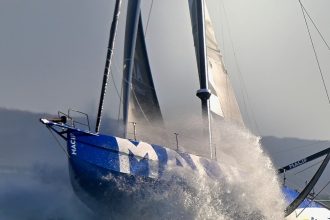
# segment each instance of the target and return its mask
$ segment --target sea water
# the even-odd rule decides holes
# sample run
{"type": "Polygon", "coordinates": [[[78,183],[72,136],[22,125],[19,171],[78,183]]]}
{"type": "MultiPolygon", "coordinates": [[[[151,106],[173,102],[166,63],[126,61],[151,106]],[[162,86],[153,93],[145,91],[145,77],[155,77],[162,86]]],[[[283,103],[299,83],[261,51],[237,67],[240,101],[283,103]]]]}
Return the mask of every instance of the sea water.
{"type": "Polygon", "coordinates": [[[0,167],[0,219],[5,220],[88,220],[97,219],[95,215],[89,210],[85,206],[75,195],[71,187],[66,166],[48,166],[44,164],[34,165],[30,167],[20,168],[12,166],[10,167],[0,167]]]}

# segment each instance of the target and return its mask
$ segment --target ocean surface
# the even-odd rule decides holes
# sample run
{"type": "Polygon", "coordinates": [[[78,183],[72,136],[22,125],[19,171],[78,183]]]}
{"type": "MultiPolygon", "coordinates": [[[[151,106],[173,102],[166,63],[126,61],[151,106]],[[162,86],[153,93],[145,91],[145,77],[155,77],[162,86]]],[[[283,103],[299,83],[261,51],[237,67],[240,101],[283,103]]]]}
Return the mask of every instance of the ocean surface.
{"type": "Polygon", "coordinates": [[[21,169],[13,167],[1,168],[0,173],[0,220],[43,220],[63,220],[76,219],[87,220],[96,219],[94,214],[80,202],[73,192],[67,176],[68,172],[65,171],[64,167],[50,167],[44,164],[34,166],[30,169],[21,169]]]}
{"type": "Polygon", "coordinates": [[[69,180],[66,156],[58,146],[53,138],[45,127],[40,124],[39,119],[42,115],[28,112],[0,109],[0,120],[3,126],[0,126],[0,220],[67,220],[77,219],[86,220],[95,219],[93,215],[75,195],[71,187],[69,180]]]}

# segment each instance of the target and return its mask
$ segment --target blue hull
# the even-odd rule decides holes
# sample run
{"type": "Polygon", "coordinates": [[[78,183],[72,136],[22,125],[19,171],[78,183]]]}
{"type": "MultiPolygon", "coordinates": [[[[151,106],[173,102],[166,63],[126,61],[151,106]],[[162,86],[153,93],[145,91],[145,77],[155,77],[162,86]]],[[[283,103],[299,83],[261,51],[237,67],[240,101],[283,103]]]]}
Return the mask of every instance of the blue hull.
{"type": "MultiPolygon", "coordinates": [[[[69,165],[71,182],[74,189],[79,198],[93,210],[98,213],[106,213],[108,216],[110,210],[116,213],[123,213],[133,207],[141,207],[141,201],[149,201],[156,195],[164,195],[175,186],[193,195],[194,189],[184,176],[176,173],[178,168],[180,172],[196,173],[196,176],[205,175],[213,179],[221,178],[220,166],[215,161],[189,154],[175,151],[158,145],[152,145],[142,142],[133,141],[116,137],[90,133],[61,124],[52,123],[55,127],[57,126],[66,128],[67,151],[69,155],[69,165]]],[[[170,209],[184,210],[184,207],[176,207],[166,204],[168,202],[165,198],[152,201],[153,207],[165,207],[164,204],[170,209]]],[[[187,217],[187,212],[183,214],[187,217]]]]}
{"type": "MultiPolygon", "coordinates": [[[[111,210],[117,213],[125,212],[125,206],[127,209],[127,200],[132,202],[132,198],[134,195],[130,194],[126,191],[124,189],[134,185],[134,183],[136,180],[134,176],[128,175],[113,171],[110,171],[101,167],[90,164],[78,159],[70,159],[69,166],[70,173],[71,183],[76,194],[88,207],[97,213],[106,213],[111,210]],[[117,185],[120,184],[120,187],[117,185]]],[[[141,194],[141,191],[136,193],[141,194]]],[[[150,182],[147,179],[146,182],[150,182]]]]}
{"type": "MultiPolygon", "coordinates": [[[[171,210],[175,209],[177,214],[179,210],[186,218],[191,214],[182,207],[171,207],[166,198],[159,200],[154,200],[150,203],[150,198],[154,198],[155,194],[162,195],[167,193],[175,183],[176,187],[178,184],[186,191],[193,193],[193,189],[188,187],[190,185],[178,177],[174,177],[171,179],[153,179],[149,177],[136,176],[108,170],[85,162],[81,160],[74,159],[70,159],[69,165],[70,173],[71,183],[76,194],[90,209],[101,216],[105,216],[109,217],[114,212],[118,219],[118,216],[123,216],[127,217],[127,211],[138,210],[138,213],[143,213],[140,207],[144,208],[146,212],[157,212],[156,210],[160,208],[162,209],[166,208],[171,210]],[[148,202],[143,207],[143,202],[148,202]]],[[[163,210],[158,210],[158,212],[163,212],[163,210]]]]}

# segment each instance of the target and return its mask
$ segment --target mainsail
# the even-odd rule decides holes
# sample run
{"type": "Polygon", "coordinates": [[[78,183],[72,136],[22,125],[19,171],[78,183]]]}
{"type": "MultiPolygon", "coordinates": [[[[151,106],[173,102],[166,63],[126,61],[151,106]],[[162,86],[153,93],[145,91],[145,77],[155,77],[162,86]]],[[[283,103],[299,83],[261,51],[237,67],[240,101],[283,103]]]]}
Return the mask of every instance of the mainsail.
{"type": "MultiPolygon", "coordinates": [[[[209,101],[210,105],[210,111],[214,114],[221,117],[225,118],[227,120],[243,125],[243,120],[235,96],[233,89],[229,80],[229,77],[224,67],[221,53],[217,43],[214,30],[207,8],[206,4],[204,4],[205,17],[206,47],[208,66],[208,86],[211,91],[211,96],[209,101]]],[[[199,38],[198,32],[200,32],[199,28],[197,24],[197,19],[196,0],[189,0],[190,11],[192,26],[195,48],[196,55],[197,59],[198,67],[199,69],[199,59],[200,53],[199,49],[200,47],[198,38],[199,38]]]]}
{"type": "Polygon", "coordinates": [[[135,129],[133,125],[128,125],[131,123],[136,123],[140,137],[145,132],[151,132],[156,127],[163,122],[161,112],[154,85],[147,52],[140,9],[140,1],[128,1],[128,7],[125,43],[124,64],[123,87],[124,91],[123,110],[123,117],[126,128],[126,136],[132,138],[135,129]],[[140,19],[135,19],[137,15],[140,19]]]}

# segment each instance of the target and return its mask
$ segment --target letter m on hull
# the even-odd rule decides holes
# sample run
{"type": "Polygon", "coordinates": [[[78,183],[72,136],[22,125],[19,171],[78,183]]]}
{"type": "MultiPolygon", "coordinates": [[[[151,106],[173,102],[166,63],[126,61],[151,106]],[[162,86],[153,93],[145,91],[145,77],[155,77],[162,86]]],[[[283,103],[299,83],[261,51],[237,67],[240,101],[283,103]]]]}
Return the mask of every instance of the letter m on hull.
{"type": "Polygon", "coordinates": [[[131,174],[137,174],[154,178],[158,177],[158,157],[154,149],[151,145],[144,142],[139,142],[135,144],[128,140],[120,138],[116,138],[118,144],[119,154],[119,158],[120,172],[131,174]]]}

